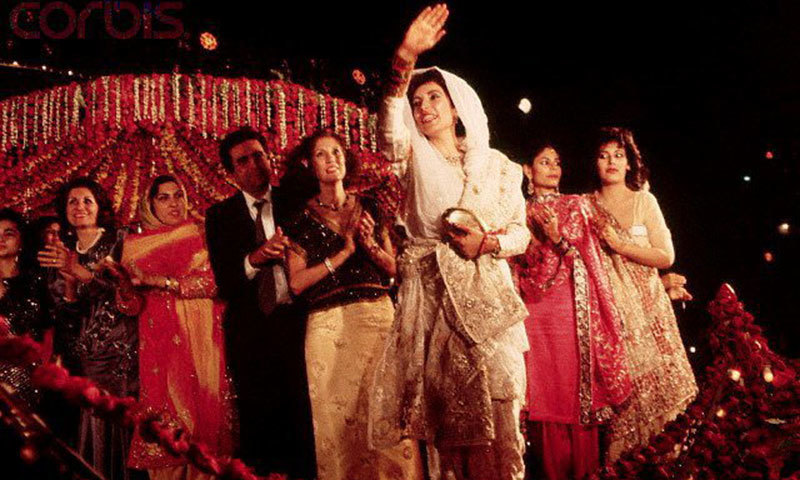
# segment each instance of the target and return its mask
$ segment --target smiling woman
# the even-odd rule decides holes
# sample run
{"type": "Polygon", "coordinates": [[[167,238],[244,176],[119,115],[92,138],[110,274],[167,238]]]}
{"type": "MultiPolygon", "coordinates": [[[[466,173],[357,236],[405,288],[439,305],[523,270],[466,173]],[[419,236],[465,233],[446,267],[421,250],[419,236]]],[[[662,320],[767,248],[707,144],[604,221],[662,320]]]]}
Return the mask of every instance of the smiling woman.
{"type": "MultiPolygon", "coordinates": [[[[59,277],[50,287],[54,294],[65,293],[56,304],[62,318],[77,318],[81,322],[76,347],[82,373],[101,387],[118,396],[136,395],[138,388],[138,374],[137,361],[138,337],[135,315],[140,305],[132,294],[130,283],[113,269],[108,269],[108,257],[118,260],[125,233],[115,228],[111,204],[104,190],[93,180],[82,176],[67,183],[56,201],[57,210],[66,231],[66,244],[48,245],[39,255],[40,265],[58,269],[59,277]]],[[[85,409],[81,415],[79,448],[82,455],[108,479],[129,479],[130,471],[125,468],[130,440],[129,429],[93,415],[85,409]]]]}
{"type": "Polygon", "coordinates": [[[427,440],[432,459],[442,461],[432,477],[515,480],[524,478],[524,441],[519,429],[519,415],[524,396],[525,372],[523,352],[529,348],[523,322],[528,313],[515,290],[506,258],[523,252],[531,236],[526,227],[521,168],[498,151],[490,148],[488,121],[478,94],[462,79],[437,67],[414,71],[416,57],[435,46],[444,35],[443,26],[450,12],[444,4],[426,8],[410,25],[394,59],[390,86],[382,107],[380,122],[384,153],[393,161],[407,189],[407,198],[399,219],[408,238],[398,261],[401,282],[396,319],[377,369],[370,411],[370,439],[376,446],[391,446],[407,438],[427,440]]]}
{"type": "Polygon", "coordinates": [[[388,294],[391,278],[396,274],[395,251],[389,236],[389,226],[372,199],[346,192],[344,180],[356,171],[341,138],[330,132],[320,131],[307,138],[300,147],[295,168],[316,179],[316,185],[303,195],[307,200],[302,212],[285,228],[292,244],[288,252],[289,281],[292,292],[306,301],[310,306],[305,340],[306,362],[313,419],[318,475],[319,480],[341,480],[358,478],[416,480],[422,478],[421,462],[417,443],[409,438],[387,448],[372,450],[367,443],[369,387],[374,375],[374,368],[394,319],[394,308],[388,294]]]}

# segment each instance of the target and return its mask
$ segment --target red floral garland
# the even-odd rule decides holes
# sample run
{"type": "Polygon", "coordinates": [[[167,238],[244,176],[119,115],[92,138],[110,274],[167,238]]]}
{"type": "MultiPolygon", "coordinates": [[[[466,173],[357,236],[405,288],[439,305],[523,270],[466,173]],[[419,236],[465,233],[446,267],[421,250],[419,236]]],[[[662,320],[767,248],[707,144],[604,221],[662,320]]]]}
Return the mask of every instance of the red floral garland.
{"type": "Polygon", "coordinates": [[[110,76],[6,99],[0,102],[0,204],[41,212],[52,209],[53,193],[67,180],[78,175],[92,175],[110,192],[122,223],[132,222],[136,213],[136,202],[152,175],[168,172],[178,175],[190,191],[191,210],[198,217],[212,204],[235,191],[221,167],[217,150],[219,138],[241,126],[249,125],[265,135],[278,178],[286,171],[286,157],[306,135],[320,128],[331,128],[341,135],[362,166],[356,189],[362,190],[375,187],[391,212],[396,210],[401,198],[401,190],[391,174],[386,159],[377,152],[377,118],[363,107],[286,82],[223,78],[206,75],[155,74],[110,76]]]}
{"type": "MultiPolygon", "coordinates": [[[[34,368],[32,375],[32,383],[36,388],[52,390],[61,394],[72,403],[91,410],[96,415],[128,427],[138,426],[145,441],[157,443],[172,455],[185,459],[204,473],[215,475],[224,480],[256,480],[260,479],[241,460],[213,455],[205,445],[188,440],[181,430],[169,425],[156,413],[140,404],[133,397],[116,397],[101,389],[89,379],[70,375],[67,369],[54,363],[48,363],[34,368]]],[[[40,361],[43,356],[44,347],[27,336],[19,337],[9,336],[7,330],[0,329],[0,360],[20,365],[32,365],[40,361]]],[[[279,474],[270,474],[266,480],[285,480],[287,476],[279,474]]]]}
{"type": "Polygon", "coordinates": [[[653,437],[648,445],[628,453],[615,463],[606,467],[592,478],[607,480],[630,479],[687,479],[706,480],[771,479],[800,479],[800,381],[797,376],[800,362],[782,357],[771,350],[752,316],[746,312],[730,286],[724,284],[709,307],[712,320],[710,343],[716,361],[706,370],[706,378],[698,397],[681,416],[666,425],[662,433],[653,437]]]}

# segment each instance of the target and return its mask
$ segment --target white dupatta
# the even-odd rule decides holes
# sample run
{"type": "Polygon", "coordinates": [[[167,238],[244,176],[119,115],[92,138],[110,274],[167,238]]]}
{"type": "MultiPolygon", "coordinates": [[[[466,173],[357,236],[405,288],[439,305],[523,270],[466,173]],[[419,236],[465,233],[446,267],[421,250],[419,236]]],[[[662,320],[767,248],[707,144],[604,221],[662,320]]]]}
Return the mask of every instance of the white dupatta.
{"type": "Polygon", "coordinates": [[[466,134],[462,141],[461,147],[466,149],[463,168],[453,167],[418,129],[414,120],[410,103],[406,100],[403,113],[404,122],[411,135],[412,157],[408,165],[409,192],[402,220],[412,237],[441,239],[441,216],[448,208],[459,207],[472,211],[493,228],[503,228],[504,212],[497,212],[501,164],[489,145],[489,136],[488,120],[477,93],[461,78],[437,67],[415,70],[414,75],[436,69],[443,77],[457,113],[465,128],[466,134]]]}

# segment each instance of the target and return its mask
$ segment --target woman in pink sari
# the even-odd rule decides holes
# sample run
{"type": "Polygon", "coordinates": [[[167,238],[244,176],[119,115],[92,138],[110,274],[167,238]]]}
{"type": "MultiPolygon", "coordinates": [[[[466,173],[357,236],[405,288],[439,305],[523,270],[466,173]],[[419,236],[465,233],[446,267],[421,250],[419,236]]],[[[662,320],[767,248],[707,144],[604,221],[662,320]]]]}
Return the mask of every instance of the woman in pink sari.
{"type": "MultiPolygon", "coordinates": [[[[162,413],[165,420],[182,428],[191,440],[203,443],[215,454],[230,454],[232,450],[232,430],[233,420],[230,385],[226,373],[222,325],[223,304],[214,300],[216,288],[208,257],[202,225],[187,219],[187,201],[184,188],[173,175],[161,175],[154,180],[142,200],[139,211],[143,232],[127,236],[124,244],[122,262],[143,291],[145,304],[139,317],[141,402],[162,413]]],[[[146,443],[137,431],[132,443],[129,464],[133,468],[149,470],[151,479],[191,479],[210,478],[154,444],[146,443]]]]}
{"type": "Polygon", "coordinates": [[[615,306],[608,279],[601,263],[599,242],[591,230],[588,201],[580,196],[559,194],[561,167],[559,155],[551,145],[545,144],[535,150],[531,163],[523,167],[528,186],[527,219],[534,237],[525,255],[514,258],[515,270],[522,296],[530,313],[525,325],[531,347],[526,354],[527,382],[527,416],[533,453],[545,479],[580,479],[596,470],[600,464],[598,426],[611,416],[612,408],[625,400],[631,389],[625,354],[621,342],[621,322],[615,306]]]}

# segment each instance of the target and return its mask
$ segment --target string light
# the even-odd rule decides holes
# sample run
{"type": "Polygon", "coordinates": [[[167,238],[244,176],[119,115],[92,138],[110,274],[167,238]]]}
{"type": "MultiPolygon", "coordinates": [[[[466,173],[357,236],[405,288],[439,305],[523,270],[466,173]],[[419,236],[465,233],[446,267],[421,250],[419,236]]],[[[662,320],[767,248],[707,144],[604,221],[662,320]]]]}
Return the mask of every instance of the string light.
{"type": "Polygon", "coordinates": [[[201,46],[205,49],[209,51],[215,50],[218,46],[218,41],[216,37],[212,33],[208,32],[202,32],[199,38],[201,46]]]}
{"type": "Polygon", "coordinates": [[[763,371],[763,377],[764,381],[768,383],[772,383],[774,380],[774,375],[772,371],[770,366],[766,366],[763,371]]]}
{"type": "Polygon", "coordinates": [[[81,79],[86,79],[85,75],[77,73],[73,70],[60,70],[47,65],[41,65],[37,66],[33,65],[24,65],[15,60],[9,63],[0,62],[0,67],[13,68],[21,70],[25,70],[39,72],[39,73],[46,72],[53,75],[60,75],[74,77],[81,79]]]}
{"type": "Polygon", "coordinates": [[[749,175],[745,175],[743,178],[744,182],[749,182],[751,181],[751,177],[749,175]]]}
{"type": "Polygon", "coordinates": [[[689,351],[694,354],[695,352],[696,354],[696,347],[692,346],[690,346],[689,351]]]}
{"type": "Polygon", "coordinates": [[[768,150],[768,151],[765,152],[765,158],[768,159],[773,159],[774,157],[774,156],[773,152],[768,150]]]}
{"type": "Polygon", "coordinates": [[[784,235],[788,235],[790,232],[790,227],[789,223],[784,222],[778,226],[778,230],[779,234],[784,235]]]}
{"type": "Polygon", "coordinates": [[[722,408],[721,408],[717,410],[716,415],[719,418],[724,418],[726,414],[726,411],[722,408]]]}
{"type": "Polygon", "coordinates": [[[768,263],[772,263],[774,260],[774,255],[772,252],[768,251],[767,251],[765,252],[764,253],[764,260],[768,263]]]}
{"type": "Polygon", "coordinates": [[[735,382],[739,381],[741,377],[741,373],[739,370],[735,369],[730,369],[729,368],[728,373],[729,378],[735,382]]]}

